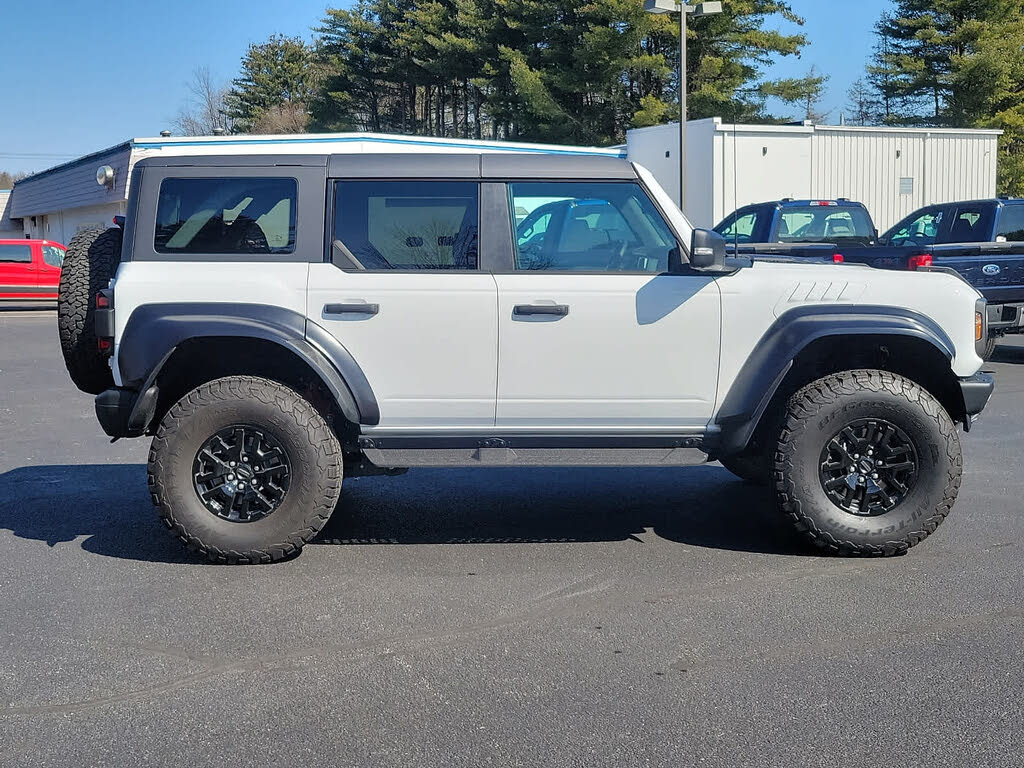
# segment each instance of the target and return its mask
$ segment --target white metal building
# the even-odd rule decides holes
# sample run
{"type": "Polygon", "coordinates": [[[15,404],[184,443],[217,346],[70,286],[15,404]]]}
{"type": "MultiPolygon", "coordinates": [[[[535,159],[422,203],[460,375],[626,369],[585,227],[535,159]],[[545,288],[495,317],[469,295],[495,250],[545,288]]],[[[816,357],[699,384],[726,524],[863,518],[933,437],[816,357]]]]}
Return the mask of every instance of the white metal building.
{"type": "Polygon", "coordinates": [[[512,152],[626,156],[623,148],[608,149],[522,143],[448,139],[363,133],[342,133],[269,136],[233,136],[137,138],[38,173],[16,183],[9,208],[10,215],[26,236],[51,239],[67,244],[77,231],[90,227],[111,225],[113,216],[125,213],[132,168],[139,159],[159,155],[246,154],[276,153],[289,154],[315,153],[420,152],[512,152]],[[113,172],[108,184],[97,183],[97,169],[108,165],[113,172]]]}
{"type": "MultiPolygon", "coordinates": [[[[942,202],[995,197],[998,130],[974,130],[808,125],[732,125],[715,118],[687,122],[687,215],[696,226],[712,227],[739,206],[789,197],[799,199],[830,199],[844,197],[865,203],[881,232],[920,207],[942,202]]],[[[678,123],[628,131],[627,157],[649,168],[674,199],[679,199],[679,128],[678,123]]]]}

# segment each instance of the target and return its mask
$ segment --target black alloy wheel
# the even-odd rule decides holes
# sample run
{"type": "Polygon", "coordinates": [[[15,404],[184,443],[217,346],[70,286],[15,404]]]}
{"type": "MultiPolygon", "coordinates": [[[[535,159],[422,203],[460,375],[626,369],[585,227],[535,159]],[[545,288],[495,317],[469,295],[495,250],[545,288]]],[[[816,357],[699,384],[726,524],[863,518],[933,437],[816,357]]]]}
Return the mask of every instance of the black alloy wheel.
{"type": "Polygon", "coordinates": [[[219,430],[200,447],[193,462],[193,484],[202,504],[217,517],[234,522],[246,523],[262,519],[270,515],[280,506],[288,490],[291,474],[289,458],[280,441],[266,430],[247,424],[237,424],[219,430]]]}
{"type": "Polygon", "coordinates": [[[919,463],[917,452],[912,441],[904,431],[889,421],[875,418],[856,420],[845,426],[827,442],[821,453],[819,476],[824,491],[831,502],[850,514],[867,517],[886,514],[896,508],[913,489],[918,475],[919,463]]]}

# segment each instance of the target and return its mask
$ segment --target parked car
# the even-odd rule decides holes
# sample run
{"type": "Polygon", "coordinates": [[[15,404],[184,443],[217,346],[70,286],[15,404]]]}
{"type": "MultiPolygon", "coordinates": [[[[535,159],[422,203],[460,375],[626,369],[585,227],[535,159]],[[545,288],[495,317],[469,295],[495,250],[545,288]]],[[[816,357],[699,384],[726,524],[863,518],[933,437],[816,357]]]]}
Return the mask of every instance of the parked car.
{"type": "Polygon", "coordinates": [[[738,476],[771,487],[782,513],[808,539],[833,554],[889,555],[904,552],[934,531],[955,503],[963,463],[957,424],[968,430],[994,389],[978,352],[985,339],[984,299],[957,276],[941,273],[910,275],[867,268],[729,259],[720,235],[692,227],[648,171],[627,161],[605,157],[471,153],[438,155],[376,154],[145,158],[135,165],[124,227],[79,233],[69,247],[58,308],[60,340],[70,375],[80,389],[96,394],[96,415],[104,431],[114,438],[150,435],[149,489],[161,520],[184,544],[218,562],[273,562],[295,552],[315,536],[336,508],[344,477],[393,474],[411,467],[694,465],[717,459],[738,476]]]}
{"type": "Polygon", "coordinates": [[[994,199],[936,204],[914,212],[881,236],[872,235],[876,230],[864,205],[848,201],[784,201],[740,208],[715,228],[735,244],[734,252],[757,259],[770,256],[865,264],[879,268],[900,270],[951,269],[959,274],[986,297],[989,334],[985,351],[986,360],[992,354],[999,337],[1012,333],[1024,333],[1024,200],[994,199]]]}
{"type": "Polygon", "coordinates": [[[0,300],[32,301],[41,300],[55,301],[58,297],[58,286],[66,247],[53,241],[33,239],[0,239],[0,300]]]}

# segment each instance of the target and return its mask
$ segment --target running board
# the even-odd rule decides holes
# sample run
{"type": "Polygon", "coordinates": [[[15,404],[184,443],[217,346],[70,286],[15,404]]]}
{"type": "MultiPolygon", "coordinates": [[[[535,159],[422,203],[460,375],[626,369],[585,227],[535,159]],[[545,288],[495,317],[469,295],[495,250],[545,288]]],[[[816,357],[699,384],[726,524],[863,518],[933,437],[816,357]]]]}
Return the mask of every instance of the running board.
{"type": "Polygon", "coordinates": [[[366,458],[379,467],[552,466],[692,466],[708,462],[708,456],[702,449],[702,438],[694,435],[680,436],[624,435],[602,436],[520,436],[504,438],[480,438],[463,436],[417,436],[359,437],[359,446],[366,458]]]}

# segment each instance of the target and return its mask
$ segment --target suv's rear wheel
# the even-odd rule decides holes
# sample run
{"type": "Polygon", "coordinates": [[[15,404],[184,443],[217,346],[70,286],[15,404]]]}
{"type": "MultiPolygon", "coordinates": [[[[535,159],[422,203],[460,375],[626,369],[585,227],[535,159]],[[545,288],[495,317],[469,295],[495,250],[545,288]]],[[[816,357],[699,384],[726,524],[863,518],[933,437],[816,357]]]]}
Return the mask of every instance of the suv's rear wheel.
{"type": "Polygon", "coordinates": [[[164,417],[154,438],[149,457],[149,487],[162,520],[190,548],[215,561],[237,563],[271,562],[298,551],[322,529],[337,503],[342,483],[343,455],[336,436],[314,406],[286,386],[261,378],[232,376],[204,383],[177,402],[164,417]]]}
{"type": "Polygon", "coordinates": [[[957,496],[961,478],[962,462],[959,438],[953,421],[933,396],[912,381],[885,371],[862,370],[839,373],[816,381],[791,396],[773,460],[773,480],[781,510],[818,546],[841,555],[890,555],[903,553],[932,533],[948,513],[957,496]]]}
{"type": "Polygon", "coordinates": [[[121,259],[122,229],[115,227],[105,230],[96,228],[84,230],[73,237],[67,249],[60,277],[58,300],[58,331],[62,351],[69,374],[75,384],[82,392],[98,394],[114,385],[112,374],[106,357],[98,350],[95,329],[95,301],[97,292],[108,287],[121,259]]]}

